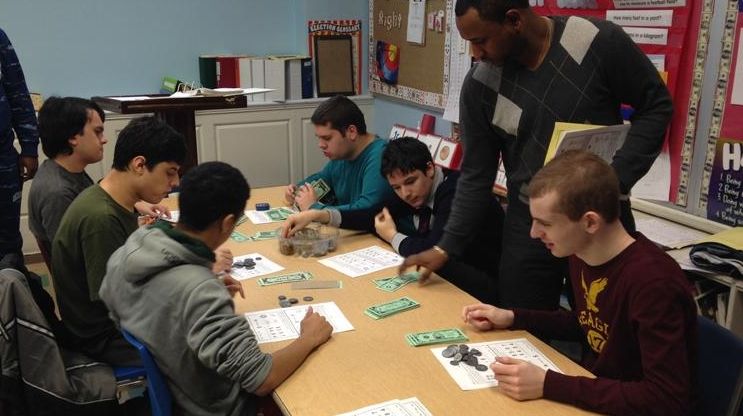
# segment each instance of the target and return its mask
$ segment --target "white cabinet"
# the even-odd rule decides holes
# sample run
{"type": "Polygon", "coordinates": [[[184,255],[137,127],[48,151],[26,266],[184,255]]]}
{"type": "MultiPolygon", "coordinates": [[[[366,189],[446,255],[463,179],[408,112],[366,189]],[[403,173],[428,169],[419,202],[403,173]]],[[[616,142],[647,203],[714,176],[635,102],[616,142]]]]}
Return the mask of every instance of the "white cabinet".
{"type": "MultiPolygon", "coordinates": [[[[198,162],[221,160],[239,168],[253,188],[286,184],[297,181],[321,169],[327,160],[319,150],[310,118],[314,110],[324,99],[310,99],[278,103],[250,103],[248,108],[238,109],[198,111],[196,117],[198,162]]],[[[105,146],[103,161],[87,166],[86,172],[97,182],[111,168],[116,140],[120,132],[135,115],[108,114],[105,123],[105,132],[108,142],[105,146]]],[[[28,227],[27,202],[31,181],[24,185],[21,221],[21,230],[24,240],[24,254],[38,253],[36,242],[28,227]]],[[[373,98],[369,96],[350,97],[360,108],[365,115],[367,126],[373,125],[373,98]]],[[[40,163],[45,159],[39,145],[40,163]]]]}

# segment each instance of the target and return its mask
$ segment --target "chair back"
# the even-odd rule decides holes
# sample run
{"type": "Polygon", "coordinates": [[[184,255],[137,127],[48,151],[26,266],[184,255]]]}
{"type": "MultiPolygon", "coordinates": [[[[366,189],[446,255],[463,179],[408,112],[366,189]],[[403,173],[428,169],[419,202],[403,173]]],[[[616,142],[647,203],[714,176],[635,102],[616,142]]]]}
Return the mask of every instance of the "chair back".
{"type": "Polygon", "coordinates": [[[699,393],[698,400],[697,413],[707,415],[726,415],[733,416],[742,414],[741,401],[743,394],[743,340],[728,330],[720,326],[708,318],[698,316],[698,376],[697,380],[699,393]]]}
{"type": "Polygon", "coordinates": [[[150,399],[151,408],[153,416],[170,416],[172,411],[172,399],[167,385],[163,376],[151,355],[144,345],[132,335],[125,330],[122,330],[122,334],[127,341],[136,348],[140,355],[146,373],[148,384],[147,388],[150,399]]]}

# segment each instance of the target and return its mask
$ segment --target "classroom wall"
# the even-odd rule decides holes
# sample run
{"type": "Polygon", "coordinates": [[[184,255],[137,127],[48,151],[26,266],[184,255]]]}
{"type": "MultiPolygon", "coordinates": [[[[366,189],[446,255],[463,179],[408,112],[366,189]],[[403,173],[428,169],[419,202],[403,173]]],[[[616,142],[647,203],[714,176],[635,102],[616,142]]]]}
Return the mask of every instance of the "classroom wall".
{"type": "Polygon", "coordinates": [[[447,137],[451,136],[451,122],[447,121],[442,118],[443,112],[437,112],[390,99],[378,95],[375,98],[374,115],[374,122],[372,131],[381,137],[388,137],[393,124],[400,124],[410,127],[419,127],[423,114],[430,114],[436,116],[435,129],[433,133],[447,137]]]}
{"type": "Polygon", "coordinates": [[[163,75],[171,75],[185,81],[198,80],[197,55],[213,53],[272,54],[307,53],[306,21],[311,18],[363,18],[365,27],[368,19],[368,2],[364,0],[230,0],[209,1],[189,0],[136,0],[99,2],[79,0],[1,0],[0,26],[8,33],[21,60],[30,89],[47,97],[52,94],[81,96],[150,93],[157,92],[163,75]]]}

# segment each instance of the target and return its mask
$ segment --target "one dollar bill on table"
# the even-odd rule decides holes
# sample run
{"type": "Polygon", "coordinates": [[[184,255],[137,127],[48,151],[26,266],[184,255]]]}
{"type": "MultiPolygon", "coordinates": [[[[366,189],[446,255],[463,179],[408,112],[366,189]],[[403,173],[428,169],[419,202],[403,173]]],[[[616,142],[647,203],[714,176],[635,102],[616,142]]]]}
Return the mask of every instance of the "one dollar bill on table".
{"type": "Polygon", "coordinates": [[[410,346],[419,346],[443,343],[465,342],[470,339],[458,328],[448,328],[446,329],[441,329],[430,331],[418,332],[407,334],[406,340],[410,346]]]}
{"type": "Polygon", "coordinates": [[[372,280],[378,289],[389,292],[394,292],[410,283],[418,281],[420,277],[420,273],[416,271],[400,275],[382,279],[372,280]]]}
{"type": "Polygon", "coordinates": [[[259,278],[257,283],[261,286],[268,286],[272,285],[290,283],[310,280],[314,277],[311,273],[307,272],[299,272],[282,275],[259,278]]]}
{"type": "Polygon", "coordinates": [[[376,320],[388,317],[404,311],[414,309],[420,306],[419,302],[407,297],[404,297],[387,302],[370,306],[363,312],[368,316],[376,320]]]}

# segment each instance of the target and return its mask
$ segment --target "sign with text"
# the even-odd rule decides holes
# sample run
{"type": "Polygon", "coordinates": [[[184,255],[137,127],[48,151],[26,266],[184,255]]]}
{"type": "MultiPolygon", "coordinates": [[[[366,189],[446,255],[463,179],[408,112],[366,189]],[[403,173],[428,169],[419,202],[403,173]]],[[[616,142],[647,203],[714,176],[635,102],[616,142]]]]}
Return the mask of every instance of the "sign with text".
{"type": "Polygon", "coordinates": [[[743,140],[720,138],[717,142],[715,156],[711,173],[707,206],[707,218],[731,226],[743,226],[743,200],[740,196],[743,192],[743,140]]]}

